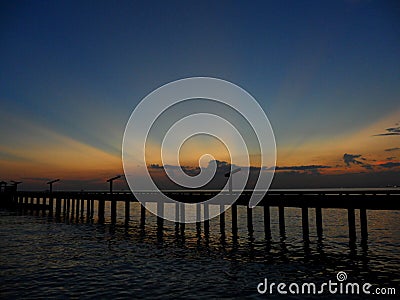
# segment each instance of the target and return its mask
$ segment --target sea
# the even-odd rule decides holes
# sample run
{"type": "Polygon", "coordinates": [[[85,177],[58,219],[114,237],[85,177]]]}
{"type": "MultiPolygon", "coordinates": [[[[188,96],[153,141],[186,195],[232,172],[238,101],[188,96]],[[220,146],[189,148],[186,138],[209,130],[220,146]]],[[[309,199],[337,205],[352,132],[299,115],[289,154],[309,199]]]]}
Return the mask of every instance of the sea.
{"type": "Polygon", "coordinates": [[[302,236],[301,209],[285,207],[286,230],[283,235],[279,229],[277,208],[271,207],[271,239],[265,239],[263,220],[263,209],[257,206],[253,212],[254,233],[249,233],[247,227],[246,208],[238,205],[238,237],[231,234],[230,210],[226,211],[226,226],[224,234],[220,232],[219,217],[210,220],[210,234],[205,234],[203,226],[199,233],[195,224],[186,224],[183,232],[174,222],[165,221],[162,235],[157,229],[157,218],[147,211],[145,228],[140,226],[140,204],[131,203],[131,217],[128,227],[124,222],[124,205],[119,203],[117,224],[111,224],[110,208],[107,202],[105,224],[98,224],[97,219],[68,217],[57,220],[37,212],[24,214],[11,210],[0,210],[0,298],[5,299],[271,299],[400,299],[400,211],[368,211],[368,241],[360,241],[359,215],[356,209],[357,241],[349,242],[346,209],[323,209],[323,239],[317,239],[314,210],[310,209],[310,242],[305,242],[302,236]]]}

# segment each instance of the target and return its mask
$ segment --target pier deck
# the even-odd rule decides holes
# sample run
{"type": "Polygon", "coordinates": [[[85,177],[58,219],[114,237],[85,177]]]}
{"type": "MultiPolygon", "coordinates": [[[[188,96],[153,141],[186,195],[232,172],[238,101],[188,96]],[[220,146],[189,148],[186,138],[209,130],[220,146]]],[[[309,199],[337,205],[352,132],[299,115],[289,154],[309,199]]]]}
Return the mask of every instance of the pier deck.
{"type": "MultiPolygon", "coordinates": [[[[367,210],[400,210],[400,189],[362,189],[358,190],[352,189],[334,189],[330,190],[269,190],[258,206],[262,206],[264,211],[264,225],[266,238],[270,237],[271,232],[270,225],[270,207],[278,207],[279,217],[279,227],[282,235],[285,231],[285,208],[302,208],[302,221],[303,237],[306,242],[309,238],[309,209],[315,209],[315,224],[319,238],[323,237],[323,218],[322,213],[323,209],[330,208],[346,209],[348,213],[348,224],[350,241],[356,240],[356,229],[355,210],[359,210],[361,234],[361,240],[368,240],[367,210]]],[[[117,202],[123,202],[125,206],[125,222],[129,224],[130,214],[130,203],[139,201],[131,192],[83,192],[38,192],[20,191],[11,193],[1,192],[1,206],[15,207],[23,211],[40,210],[58,218],[62,215],[82,215],[86,214],[87,218],[94,218],[95,201],[97,201],[97,219],[100,223],[104,222],[105,202],[111,201],[111,222],[116,223],[117,202]]],[[[217,194],[217,191],[164,191],[164,193],[172,198],[188,203],[200,203],[217,194]]],[[[251,195],[258,191],[243,191],[236,202],[232,205],[231,210],[232,233],[237,235],[237,205],[247,206],[251,195]]],[[[252,208],[247,207],[247,224],[250,234],[253,230],[253,221],[252,208]]],[[[144,227],[146,217],[144,205],[141,205],[141,223],[144,227]]],[[[225,212],[220,215],[221,232],[225,230],[225,212]]],[[[203,221],[205,234],[209,232],[209,221],[203,221]]],[[[177,206],[177,213],[185,214],[183,209],[177,206]]],[[[158,218],[157,225],[162,227],[163,220],[158,218]]],[[[152,194],[152,192],[140,192],[135,194],[140,197],[141,193],[152,194]]],[[[154,191],[154,202],[157,202],[157,193],[154,191]]],[[[180,225],[184,231],[184,224],[180,225]]],[[[202,225],[198,223],[198,229],[202,225]]]]}

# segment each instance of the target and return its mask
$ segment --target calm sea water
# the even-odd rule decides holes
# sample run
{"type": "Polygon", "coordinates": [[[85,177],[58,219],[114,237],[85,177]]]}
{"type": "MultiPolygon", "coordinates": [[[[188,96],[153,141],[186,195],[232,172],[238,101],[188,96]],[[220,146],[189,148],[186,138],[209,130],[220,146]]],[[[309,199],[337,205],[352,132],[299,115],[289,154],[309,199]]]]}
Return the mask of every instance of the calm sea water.
{"type": "MultiPolygon", "coordinates": [[[[275,298],[283,296],[276,293],[269,295],[258,295],[257,285],[266,278],[271,282],[297,283],[310,282],[321,283],[336,279],[337,272],[344,271],[348,275],[347,282],[369,282],[375,287],[394,287],[400,295],[400,213],[388,211],[368,211],[369,239],[367,244],[363,244],[358,240],[355,245],[348,245],[347,210],[333,209],[323,209],[324,237],[322,241],[317,241],[313,213],[310,209],[310,244],[305,244],[302,239],[300,209],[286,209],[286,237],[279,236],[277,209],[271,207],[272,239],[268,241],[264,240],[262,208],[254,208],[254,236],[249,236],[246,225],[246,209],[239,206],[239,237],[236,242],[229,231],[230,226],[229,211],[226,220],[227,228],[225,238],[221,237],[219,230],[219,218],[211,219],[210,236],[197,236],[195,225],[187,224],[184,234],[175,230],[175,223],[165,222],[163,236],[157,235],[156,218],[148,212],[145,230],[139,228],[139,207],[136,203],[131,206],[131,221],[128,228],[123,225],[123,206],[117,207],[120,218],[117,225],[99,225],[94,221],[64,219],[60,223],[41,215],[19,215],[14,212],[0,211],[0,298],[84,298],[126,298],[175,299],[180,298],[199,299],[222,298],[275,298]]],[[[333,295],[326,293],[313,298],[349,298],[349,295],[333,295]]],[[[110,219],[108,206],[106,218],[110,219]]],[[[300,299],[305,295],[293,297],[300,299]]],[[[390,296],[380,296],[385,299],[390,296]]]]}

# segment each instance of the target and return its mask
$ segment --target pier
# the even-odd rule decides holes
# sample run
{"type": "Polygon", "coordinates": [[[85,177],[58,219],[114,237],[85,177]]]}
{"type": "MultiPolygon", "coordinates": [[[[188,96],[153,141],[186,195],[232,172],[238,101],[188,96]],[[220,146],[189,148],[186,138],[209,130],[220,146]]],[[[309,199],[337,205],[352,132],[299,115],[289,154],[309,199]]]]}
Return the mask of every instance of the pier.
{"type": "MultiPolygon", "coordinates": [[[[308,242],[310,226],[315,226],[318,238],[323,238],[323,217],[324,209],[334,208],[347,210],[348,222],[348,233],[350,241],[355,241],[357,237],[356,232],[356,210],[359,210],[359,223],[362,241],[366,241],[368,237],[368,227],[367,210],[400,210],[400,189],[381,189],[355,190],[338,189],[334,190],[269,190],[258,206],[263,207],[263,219],[265,236],[268,240],[271,236],[271,216],[270,207],[278,207],[279,230],[281,235],[285,236],[285,208],[297,208],[301,210],[303,239],[308,242]],[[315,210],[315,224],[309,224],[309,210],[315,210]]],[[[8,190],[3,190],[0,194],[1,206],[18,209],[22,213],[40,211],[59,220],[61,217],[95,219],[100,223],[105,222],[104,214],[106,201],[110,203],[111,213],[111,223],[115,223],[117,219],[117,203],[121,202],[125,205],[124,216],[125,224],[129,227],[130,215],[130,204],[139,200],[130,192],[121,192],[113,191],[111,187],[109,192],[63,192],[59,191],[35,192],[8,190]]],[[[226,210],[219,217],[221,234],[225,234],[225,230],[231,230],[233,236],[237,236],[238,228],[238,219],[237,206],[247,206],[247,229],[251,236],[253,229],[253,209],[248,207],[250,196],[258,191],[243,191],[230,209],[231,217],[231,226],[227,227],[225,219],[226,210]]],[[[199,204],[215,195],[219,191],[164,191],[163,193],[174,199],[187,203],[197,203],[196,208],[198,213],[203,212],[206,217],[210,209],[206,204],[199,204]]],[[[185,212],[185,203],[178,203],[176,207],[176,213],[180,220],[184,220],[185,212]]],[[[209,219],[201,223],[197,223],[196,228],[200,232],[203,227],[205,235],[210,231],[209,219]]],[[[141,204],[140,213],[140,226],[144,229],[146,222],[146,208],[141,204]]],[[[157,225],[162,232],[163,219],[157,217],[157,225]]],[[[181,222],[175,225],[184,233],[185,224],[181,222]]],[[[162,205],[158,205],[156,209],[163,209],[162,205]]],[[[157,193],[154,193],[155,197],[153,202],[157,202],[156,197],[157,193]]],[[[140,193],[134,193],[140,197],[140,193]]],[[[142,192],[148,194],[152,192],[142,192]]]]}

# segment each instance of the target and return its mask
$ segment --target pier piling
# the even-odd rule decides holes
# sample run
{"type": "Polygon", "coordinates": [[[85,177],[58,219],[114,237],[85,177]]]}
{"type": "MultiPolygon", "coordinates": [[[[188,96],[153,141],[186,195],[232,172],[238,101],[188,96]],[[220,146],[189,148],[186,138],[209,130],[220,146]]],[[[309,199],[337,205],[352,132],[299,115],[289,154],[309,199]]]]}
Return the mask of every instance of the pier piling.
{"type": "Polygon", "coordinates": [[[126,200],[125,201],[125,225],[128,225],[130,220],[130,200],[128,199],[126,200]]]}
{"type": "Polygon", "coordinates": [[[224,207],[225,209],[224,205],[220,205],[220,231],[221,235],[225,235],[225,216],[224,207]]]}
{"type": "Polygon", "coordinates": [[[316,225],[317,231],[317,235],[318,239],[321,239],[323,235],[322,217],[322,211],[321,207],[316,207],[315,209],[316,225]]]}
{"type": "Polygon", "coordinates": [[[280,205],[278,208],[279,212],[279,225],[280,235],[281,237],[285,237],[285,223],[284,210],[284,206],[280,205]]]}
{"type": "Polygon", "coordinates": [[[113,196],[111,193],[111,223],[116,223],[116,208],[117,204],[115,200],[114,198],[113,200],[113,196]]]}
{"type": "Polygon", "coordinates": [[[209,206],[206,202],[204,205],[204,219],[205,217],[204,226],[204,231],[206,236],[210,235],[209,234],[210,227],[209,214],[209,206]]]}
{"type": "Polygon", "coordinates": [[[145,228],[146,216],[146,209],[143,203],[141,203],[140,220],[140,226],[143,230],[145,228]]]}
{"type": "Polygon", "coordinates": [[[308,207],[302,207],[302,225],[303,237],[304,241],[309,241],[309,228],[308,211],[308,207]]]}
{"type": "Polygon", "coordinates": [[[99,223],[104,223],[105,219],[105,201],[104,199],[100,199],[98,203],[98,217],[99,223]]]}
{"type": "Polygon", "coordinates": [[[367,213],[365,208],[361,208],[360,211],[360,217],[361,235],[361,239],[365,241],[368,239],[368,234],[367,217],[367,213]]]}
{"type": "Polygon", "coordinates": [[[252,236],[254,231],[253,224],[253,215],[252,211],[253,209],[248,206],[247,207],[247,225],[249,236],[252,236]]]}
{"type": "Polygon", "coordinates": [[[232,232],[233,236],[237,236],[238,232],[237,214],[237,204],[235,203],[231,206],[232,218],[232,232]]]}
{"type": "Polygon", "coordinates": [[[270,214],[270,207],[268,205],[264,205],[263,209],[264,213],[264,230],[266,239],[270,239],[271,237],[270,214]]]}
{"type": "Polygon", "coordinates": [[[356,239],[356,234],[355,217],[355,209],[353,208],[348,208],[348,221],[349,235],[350,241],[355,241],[356,239]]]}
{"type": "MultiPolygon", "coordinates": [[[[315,209],[315,223],[318,240],[322,239],[323,234],[322,209],[326,208],[347,209],[349,238],[352,243],[356,240],[356,230],[355,209],[359,210],[361,241],[366,242],[368,238],[367,210],[400,210],[400,190],[394,189],[384,192],[373,190],[368,193],[364,190],[356,191],[354,189],[349,192],[341,190],[320,192],[310,191],[270,191],[260,204],[263,208],[265,239],[271,239],[271,214],[270,207],[278,207],[279,232],[282,239],[286,238],[285,219],[285,208],[301,208],[303,240],[310,241],[309,209],[315,209]]],[[[97,205],[98,223],[104,222],[105,202],[110,200],[111,206],[111,215],[112,223],[116,223],[118,202],[125,202],[125,224],[128,225],[130,220],[130,201],[138,201],[132,193],[126,192],[111,193],[97,192],[29,192],[19,191],[12,194],[2,194],[5,204],[12,204],[17,207],[19,213],[39,214],[43,211],[42,215],[53,216],[53,208],[56,219],[60,221],[62,213],[65,220],[78,220],[79,216],[83,220],[85,215],[88,222],[92,219],[97,205]]],[[[200,202],[209,198],[210,192],[197,191],[194,193],[186,191],[180,195],[199,201],[195,206],[197,219],[205,221],[195,223],[197,236],[201,238],[202,223],[204,223],[204,233],[207,238],[210,233],[209,204],[200,202]]],[[[238,205],[246,206],[247,226],[250,238],[254,232],[253,209],[248,207],[248,202],[254,191],[242,193],[238,200],[231,206],[232,238],[238,240],[238,205]]],[[[185,208],[193,203],[189,204],[177,203],[175,212],[177,219],[176,225],[177,233],[183,236],[185,229],[185,208]]],[[[219,207],[221,213],[219,217],[219,228],[221,235],[225,236],[227,217],[223,203],[219,207]]],[[[140,213],[140,227],[144,229],[146,221],[146,211],[145,204],[141,204],[140,213]]],[[[158,230],[163,230],[163,218],[157,217],[158,230]]],[[[158,215],[163,215],[161,205],[157,204],[158,215]]],[[[158,198],[150,201],[158,203],[158,198]]]]}

